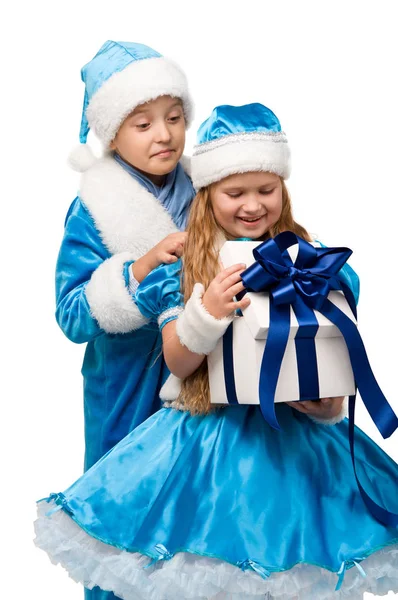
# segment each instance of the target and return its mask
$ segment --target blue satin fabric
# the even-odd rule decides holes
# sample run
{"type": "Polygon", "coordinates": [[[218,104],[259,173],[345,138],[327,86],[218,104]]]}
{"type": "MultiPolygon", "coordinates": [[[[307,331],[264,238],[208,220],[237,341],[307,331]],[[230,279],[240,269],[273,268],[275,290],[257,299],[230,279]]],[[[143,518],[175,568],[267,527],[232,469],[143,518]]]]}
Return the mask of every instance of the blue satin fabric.
{"type": "MultiPolygon", "coordinates": [[[[343,561],[360,561],[376,550],[398,541],[397,530],[383,526],[372,517],[363,502],[357,487],[351,465],[347,420],[335,426],[318,425],[287,405],[277,405],[276,410],[282,429],[277,433],[264,420],[258,406],[231,406],[206,416],[195,416],[170,409],[162,409],[137,428],[58,498],[64,509],[90,535],[116,547],[145,554],[154,559],[161,559],[160,543],[167,557],[182,551],[219,558],[243,568],[250,561],[270,572],[285,570],[300,562],[312,564],[337,572],[343,561]]],[[[391,510],[398,509],[398,466],[361,431],[356,430],[357,470],[367,489],[379,503],[391,510]]]]}
{"type": "Polygon", "coordinates": [[[130,64],[142,59],[161,57],[159,53],[146,45],[130,42],[116,42],[108,39],[101,47],[92,60],[82,67],[81,72],[82,81],[85,82],[89,100],[98,90],[115,72],[119,72],[123,70],[130,64]]]}
{"type": "Polygon", "coordinates": [[[58,259],[56,275],[56,318],[65,335],[74,342],[87,344],[82,370],[84,385],[85,438],[86,444],[85,469],[92,465],[131,430],[160,408],[159,390],[168,373],[161,356],[161,335],[156,325],[149,325],[127,334],[113,335],[105,334],[91,314],[85,294],[85,287],[92,274],[110,255],[103,244],[90,215],[80,200],[76,199],[67,215],[64,237],[58,259]]]}
{"type": "Polygon", "coordinates": [[[85,145],[89,131],[89,126],[86,113],[87,108],[93,96],[106,81],[114,74],[123,70],[132,63],[144,59],[161,57],[162,55],[151,48],[142,44],[130,42],[116,42],[108,39],[101,47],[92,60],[82,67],[81,72],[81,78],[85,85],[85,89],[79,138],[81,143],[85,145]]]}
{"type": "Polygon", "coordinates": [[[235,107],[237,106],[224,105],[214,108],[209,118],[204,121],[199,127],[197,135],[197,144],[200,144],[216,140],[225,136],[243,133],[260,133],[281,132],[281,126],[279,120],[273,112],[268,108],[259,103],[253,103],[243,106],[235,107]]]}
{"type": "MultiPolygon", "coordinates": [[[[178,307],[183,306],[183,296],[181,292],[181,279],[182,262],[180,258],[175,263],[168,265],[161,265],[149,273],[147,277],[140,283],[135,294],[135,302],[141,313],[150,320],[156,321],[159,316],[166,311],[178,307]]],[[[162,322],[161,329],[171,320],[175,319],[177,315],[168,317],[162,322]]]]}

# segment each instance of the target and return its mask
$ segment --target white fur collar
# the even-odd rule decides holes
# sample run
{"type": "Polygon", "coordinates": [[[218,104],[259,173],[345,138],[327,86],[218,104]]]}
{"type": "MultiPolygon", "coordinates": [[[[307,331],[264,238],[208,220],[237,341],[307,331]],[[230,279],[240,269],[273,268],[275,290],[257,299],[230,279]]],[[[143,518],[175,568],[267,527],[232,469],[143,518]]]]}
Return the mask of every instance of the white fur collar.
{"type": "Polygon", "coordinates": [[[129,251],[136,259],[147,252],[162,239],[171,233],[178,231],[170,215],[151,193],[146,190],[123,169],[113,158],[107,156],[97,162],[82,175],[79,195],[90,213],[105,245],[111,254],[129,251]]]}

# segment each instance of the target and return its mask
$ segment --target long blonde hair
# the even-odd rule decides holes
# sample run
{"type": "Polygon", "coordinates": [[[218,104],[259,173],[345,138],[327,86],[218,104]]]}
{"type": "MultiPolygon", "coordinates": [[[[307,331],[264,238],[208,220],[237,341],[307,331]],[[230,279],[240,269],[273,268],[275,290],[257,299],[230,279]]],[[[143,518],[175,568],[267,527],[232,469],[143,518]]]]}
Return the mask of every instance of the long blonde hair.
{"type": "MultiPolygon", "coordinates": [[[[206,289],[220,270],[218,256],[220,240],[225,239],[232,239],[218,224],[215,218],[211,200],[211,185],[198,192],[192,203],[187,230],[187,238],[184,245],[182,284],[185,303],[189,300],[196,282],[202,283],[206,289]]],[[[207,361],[206,357],[200,367],[183,381],[179,399],[192,414],[207,414],[216,408],[210,402],[210,394],[207,361]]],[[[283,231],[291,231],[308,241],[312,240],[306,229],[294,221],[292,211],[290,196],[283,179],[281,179],[282,189],[282,211],[279,219],[264,236],[264,240],[277,235],[283,231]]]]}

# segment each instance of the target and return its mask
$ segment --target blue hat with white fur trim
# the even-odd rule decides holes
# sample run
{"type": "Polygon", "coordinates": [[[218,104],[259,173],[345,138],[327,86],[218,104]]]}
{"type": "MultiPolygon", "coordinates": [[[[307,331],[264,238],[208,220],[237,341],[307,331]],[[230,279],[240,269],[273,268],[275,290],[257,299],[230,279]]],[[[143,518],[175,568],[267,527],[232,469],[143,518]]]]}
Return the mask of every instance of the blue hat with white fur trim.
{"type": "Polygon", "coordinates": [[[86,85],[80,131],[80,143],[85,145],[89,129],[93,129],[106,148],[109,146],[126,117],[139,105],[164,95],[181,98],[187,126],[191,123],[193,116],[193,105],[185,75],[177,65],[149,47],[139,43],[106,41],[93,59],[81,69],[81,78],[86,85]]]}
{"type": "Polygon", "coordinates": [[[191,162],[193,186],[198,190],[233,174],[255,171],[263,171],[275,173],[287,180],[290,174],[290,152],[286,136],[276,115],[268,108],[258,103],[254,103],[238,107],[226,105],[215,107],[210,116],[199,128],[191,162]]]}

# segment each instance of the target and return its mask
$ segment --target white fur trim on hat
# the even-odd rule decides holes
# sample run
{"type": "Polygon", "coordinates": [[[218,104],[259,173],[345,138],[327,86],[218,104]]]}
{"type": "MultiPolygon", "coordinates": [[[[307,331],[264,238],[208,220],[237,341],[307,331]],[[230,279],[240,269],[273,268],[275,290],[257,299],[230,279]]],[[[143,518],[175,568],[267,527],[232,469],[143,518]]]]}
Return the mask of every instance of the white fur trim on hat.
{"type": "Polygon", "coordinates": [[[204,293],[204,287],[201,283],[196,283],[191,296],[186,305],[184,311],[178,316],[176,327],[176,331],[182,345],[187,347],[190,351],[199,354],[209,354],[215,347],[218,341],[224,334],[229,325],[234,318],[234,314],[228,317],[221,319],[216,319],[207,311],[202,302],[202,297],[204,293]]]}
{"type": "Polygon", "coordinates": [[[232,134],[213,141],[195,146],[193,155],[191,159],[191,173],[193,184],[196,190],[221,180],[229,175],[254,171],[272,172],[287,180],[290,174],[290,152],[284,132],[273,132],[267,133],[255,132],[247,133],[232,134]]]}
{"type": "Polygon", "coordinates": [[[188,90],[188,85],[185,75],[175,63],[163,57],[137,60],[121,71],[114,73],[99,89],[92,97],[86,111],[88,123],[107,148],[115,136],[125,118],[139,105],[162,96],[167,95],[181,99],[187,126],[192,122],[193,114],[193,103],[188,90]]]}
{"type": "Polygon", "coordinates": [[[342,421],[346,417],[348,416],[348,398],[346,397],[343,402],[342,407],[339,413],[334,417],[327,419],[318,418],[311,415],[307,415],[310,419],[318,424],[329,425],[334,425],[342,421]]]}
{"type": "Polygon", "coordinates": [[[85,291],[92,315],[104,331],[111,334],[126,333],[141,327],[149,322],[140,312],[133,300],[125,283],[124,270],[124,264],[134,258],[128,251],[115,255],[104,261],[93,273],[85,291]]]}

